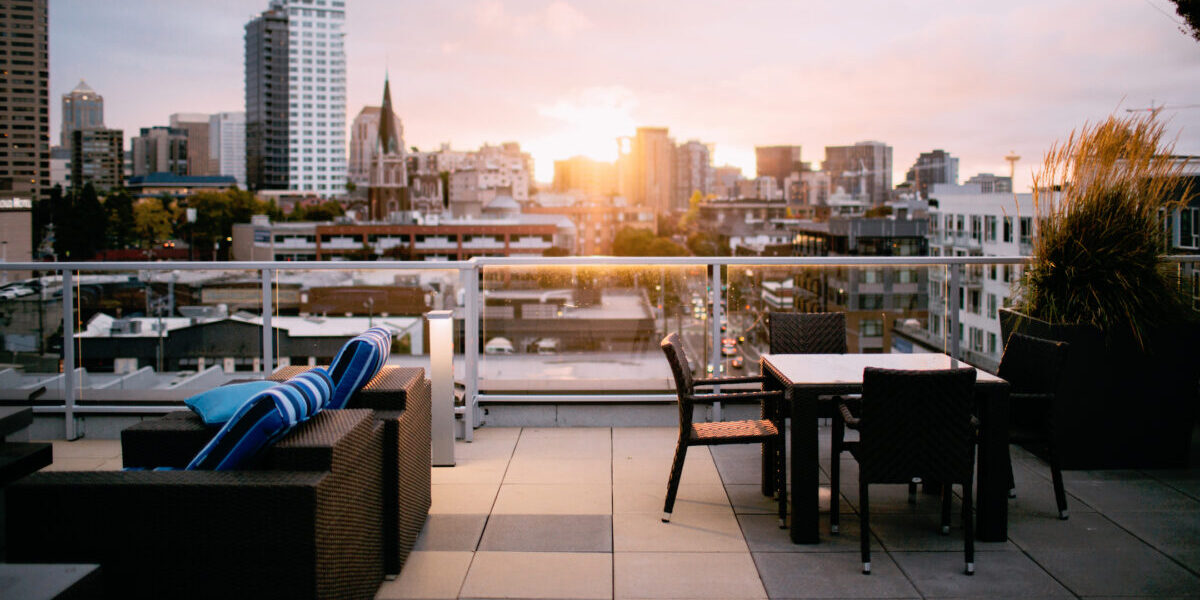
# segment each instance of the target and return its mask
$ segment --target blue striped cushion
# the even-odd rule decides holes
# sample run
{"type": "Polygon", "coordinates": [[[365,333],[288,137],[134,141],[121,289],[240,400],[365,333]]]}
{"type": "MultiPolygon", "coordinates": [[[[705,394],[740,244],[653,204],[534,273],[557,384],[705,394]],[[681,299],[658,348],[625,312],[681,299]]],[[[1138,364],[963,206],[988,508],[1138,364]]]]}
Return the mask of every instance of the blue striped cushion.
{"type": "Polygon", "coordinates": [[[186,467],[190,470],[228,470],[237,468],[282,437],[294,427],[319,412],[332,394],[332,381],[325,369],[315,368],[260,393],[241,407],[186,467]]]}
{"type": "Polygon", "coordinates": [[[388,358],[390,352],[392,336],[391,331],[383,327],[374,327],[346,343],[334,359],[328,371],[333,381],[334,392],[325,408],[340,409],[345,407],[350,397],[373,378],[379,371],[388,358]]]}

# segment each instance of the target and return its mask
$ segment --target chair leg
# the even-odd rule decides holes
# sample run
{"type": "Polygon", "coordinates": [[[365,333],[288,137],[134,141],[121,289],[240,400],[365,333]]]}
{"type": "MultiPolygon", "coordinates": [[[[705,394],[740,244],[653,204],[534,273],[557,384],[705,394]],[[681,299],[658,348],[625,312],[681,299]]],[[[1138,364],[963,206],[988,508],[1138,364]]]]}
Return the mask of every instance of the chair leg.
{"type": "Polygon", "coordinates": [[[839,534],[840,512],[840,458],[844,433],[844,423],[838,414],[832,419],[831,434],[831,453],[830,476],[831,481],[830,498],[830,534],[839,534]]]}
{"type": "MultiPolygon", "coordinates": [[[[763,474],[761,487],[761,491],[764,496],[772,496],[776,494],[775,484],[776,480],[767,474],[770,473],[777,456],[777,451],[774,440],[768,440],[761,443],[761,473],[763,474]]],[[[766,420],[775,420],[774,412],[771,406],[765,400],[760,403],[760,418],[766,420]]]]}
{"type": "Polygon", "coordinates": [[[973,510],[973,482],[970,476],[963,485],[963,500],[962,513],[964,534],[965,552],[965,558],[966,564],[965,571],[967,575],[973,575],[975,571],[974,556],[974,539],[973,510]]]}
{"type": "Polygon", "coordinates": [[[942,535],[948,535],[950,531],[950,525],[952,502],[952,484],[947,483],[942,486],[942,507],[941,530],[942,535]]]}
{"type": "Polygon", "coordinates": [[[776,474],[778,494],[779,528],[787,528],[788,503],[787,476],[786,439],[781,437],[773,443],[777,449],[776,455],[776,474]]]}
{"type": "Polygon", "coordinates": [[[677,446],[670,475],[662,520],[665,523],[670,521],[671,516],[677,493],[682,470],[687,451],[687,443],[681,438],[677,444],[677,446]]]}
{"type": "Polygon", "coordinates": [[[866,482],[862,480],[860,475],[859,486],[860,522],[861,536],[860,534],[861,547],[862,573],[869,575],[871,571],[870,548],[869,507],[869,501],[868,486],[866,482]]]}
{"type": "Polygon", "coordinates": [[[1059,456],[1058,448],[1054,433],[1053,422],[1047,424],[1047,435],[1049,447],[1049,459],[1056,502],[1059,513],[1059,518],[1065,520],[1069,518],[1059,456]]]}

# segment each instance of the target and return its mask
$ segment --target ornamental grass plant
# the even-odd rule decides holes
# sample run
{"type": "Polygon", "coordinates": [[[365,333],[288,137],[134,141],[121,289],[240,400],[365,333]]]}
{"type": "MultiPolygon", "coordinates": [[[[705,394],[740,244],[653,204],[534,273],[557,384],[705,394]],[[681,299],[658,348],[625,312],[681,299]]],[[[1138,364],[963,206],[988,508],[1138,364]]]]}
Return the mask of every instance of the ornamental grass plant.
{"type": "Polygon", "coordinates": [[[1031,259],[1017,290],[1017,309],[1052,324],[1088,324],[1103,330],[1109,343],[1131,340],[1144,350],[1147,333],[1186,320],[1194,320],[1197,314],[1189,308],[1173,265],[1162,260],[1169,248],[1165,217],[1185,203],[1190,193],[1181,176],[1187,162],[1171,155],[1174,144],[1164,142],[1165,126],[1151,112],[1120,118],[1113,116],[1097,124],[1087,124],[1071,134],[1064,144],[1055,144],[1046,154],[1042,171],[1034,175],[1033,206],[1039,225],[1033,239],[1031,259]]]}

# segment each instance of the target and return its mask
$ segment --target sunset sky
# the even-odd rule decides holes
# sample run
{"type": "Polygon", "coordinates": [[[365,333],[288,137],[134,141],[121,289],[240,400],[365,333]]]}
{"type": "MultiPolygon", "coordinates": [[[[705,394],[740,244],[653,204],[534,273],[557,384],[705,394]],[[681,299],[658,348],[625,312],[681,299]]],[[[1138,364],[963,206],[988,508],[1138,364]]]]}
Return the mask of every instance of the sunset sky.
{"type": "MultiPolygon", "coordinates": [[[[536,179],[551,180],[554,160],[580,154],[611,161],[616,156],[616,136],[631,135],[638,125],[667,126],[678,142],[693,139],[715,144],[715,164],[737,164],[753,177],[755,145],[800,144],[804,160],[820,163],[824,147],[877,139],[893,145],[897,183],[920,152],[941,148],[960,158],[960,179],[979,172],[1008,173],[1004,156],[1012,149],[1025,158],[1018,164],[1017,187],[1024,189],[1047,147],[1079,125],[1131,107],[1200,105],[1200,42],[1181,34],[1173,3],[1163,0],[862,1],[853,3],[805,1],[612,0],[446,1],[347,0],[348,124],[363,105],[379,103],[386,69],[407,145],[430,150],[445,141],[464,151],[486,142],[518,141],[536,158],[536,179]]],[[[267,0],[50,0],[51,139],[58,140],[60,97],[83,78],[105,98],[105,123],[135,136],[139,127],[166,124],[171,112],[243,111],[243,25],[268,5],[267,0]]],[[[1178,139],[1177,153],[1200,154],[1200,107],[1162,112],[1178,139]]]]}

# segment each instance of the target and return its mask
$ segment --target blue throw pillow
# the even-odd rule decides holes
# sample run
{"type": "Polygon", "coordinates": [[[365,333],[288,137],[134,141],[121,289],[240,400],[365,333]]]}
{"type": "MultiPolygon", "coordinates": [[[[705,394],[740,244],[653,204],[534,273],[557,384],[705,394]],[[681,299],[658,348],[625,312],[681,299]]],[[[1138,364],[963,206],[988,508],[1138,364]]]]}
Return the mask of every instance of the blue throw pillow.
{"type": "Polygon", "coordinates": [[[185,400],[185,404],[193,411],[200,416],[206,425],[220,425],[226,423],[242,405],[260,393],[275,386],[277,382],[263,381],[254,381],[216,387],[192,396],[185,400]]]}
{"type": "Polygon", "coordinates": [[[382,327],[373,327],[362,334],[351,339],[337,354],[329,368],[329,374],[334,384],[333,394],[326,408],[333,409],[344,408],[351,396],[370,381],[379,371],[389,356],[392,337],[390,330],[382,327]]]}
{"type": "Polygon", "coordinates": [[[319,412],[332,393],[332,381],[325,370],[318,368],[310,370],[260,393],[244,404],[187,466],[188,470],[224,470],[235,469],[284,436],[294,427],[319,412]]]}

